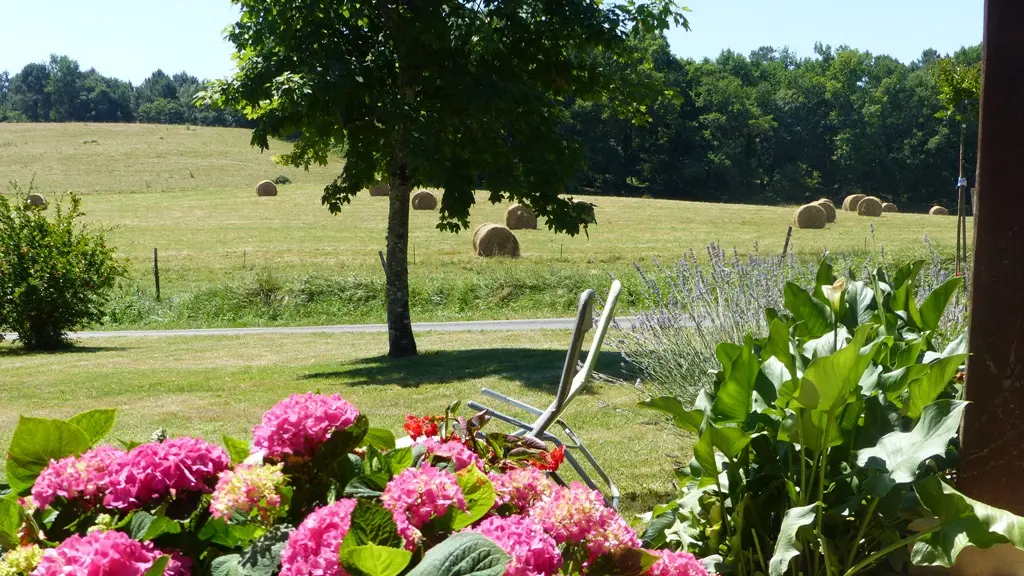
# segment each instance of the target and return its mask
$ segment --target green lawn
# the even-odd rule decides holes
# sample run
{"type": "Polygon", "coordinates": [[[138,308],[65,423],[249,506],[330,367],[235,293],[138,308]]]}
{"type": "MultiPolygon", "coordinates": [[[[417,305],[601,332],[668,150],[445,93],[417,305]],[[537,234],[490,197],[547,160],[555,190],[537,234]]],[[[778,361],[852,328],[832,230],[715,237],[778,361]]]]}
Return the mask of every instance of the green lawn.
{"type": "MultiPolygon", "coordinates": [[[[484,400],[479,389],[486,386],[535,405],[544,407],[551,401],[570,334],[560,331],[495,333],[420,333],[421,357],[395,361],[385,359],[386,341],[380,334],[294,335],[87,340],[80,347],[63,353],[27,354],[12,345],[0,345],[0,446],[7,447],[19,414],[63,418],[96,407],[118,408],[118,421],[109,439],[146,439],[158,427],[165,427],[172,435],[193,434],[219,441],[221,433],[247,438],[263,411],[288,394],[316,390],[344,395],[370,417],[371,423],[399,432],[406,413],[439,413],[453,400],[484,400]]],[[[620,486],[627,511],[641,511],[671,491],[671,457],[689,459],[689,441],[674,434],[656,415],[636,406],[637,395],[632,389],[598,384],[594,392],[579,396],[564,414],[620,486]]],[[[621,361],[615,352],[605,352],[599,363],[600,372],[616,374],[621,361]]]]}
{"type": "MultiPolygon", "coordinates": [[[[341,163],[308,172],[274,165],[271,154],[250,149],[248,130],[134,125],[68,125],[0,124],[0,178],[26,182],[35,175],[37,186],[48,194],[72,189],[86,194],[84,207],[92,220],[114,227],[109,239],[131,263],[133,274],[148,295],[151,291],[152,251],[159,248],[163,296],[170,300],[198,290],[241,280],[254,269],[272,273],[283,281],[310,274],[371,282],[383,281],[377,252],[385,246],[386,199],[360,195],[336,217],[320,205],[320,191],[340,169],[341,163]],[[273,198],[256,198],[254,184],[283,173],[294,181],[273,198]]],[[[411,281],[414,289],[427,295],[412,304],[414,319],[422,320],[570,315],[580,286],[606,286],[610,274],[623,279],[628,291],[636,284],[633,262],[670,261],[692,248],[700,252],[711,241],[748,253],[756,243],[764,255],[781,251],[793,208],[600,197],[588,199],[596,203],[597,224],[585,235],[571,238],[543,230],[517,232],[524,256],[516,261],[479,259],[470,253],[470,233],[452,234],[436,231],[436,212],[411,213],[411,281]]],[[[883,245],[890,261],[921,252],[926,233],[941,252],[951,255],[955,241],[956,219],[904,213],[868,219],[841,212],[838,222],[824,230],[794,230],[791,246],[807,258],[825,249],[874,252],[883,245]]],[[[339,306],[308,320],[331,323],[384,321],[381,293],[356,306],[339,306]]],[[[168,325],[274,323],[273,319],[170,318],[167,314],[147,323],[168,325]]],[[[471,223],[501,222],[507,205],[490,205],[481,193],[471,223]]],[[[275,141],[271,153],[286,150],[288,145],[275,141]]]]}

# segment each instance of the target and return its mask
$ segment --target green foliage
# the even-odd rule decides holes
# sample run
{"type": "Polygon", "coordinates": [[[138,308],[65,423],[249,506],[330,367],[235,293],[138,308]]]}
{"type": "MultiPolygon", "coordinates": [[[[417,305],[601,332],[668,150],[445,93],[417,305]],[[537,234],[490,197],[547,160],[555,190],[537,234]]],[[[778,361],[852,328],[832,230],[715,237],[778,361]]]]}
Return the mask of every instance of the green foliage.
{"type": "Polygon", "coordinates": [[[980,102],[981,76],[981,68],[980,63],[973,63],[967,64],[952,58],[943,58],[938,61],[935,70],[935,80],[938,91],[939,100],[944,110],[937,113],[937,117],[945,117],[953,120],[958,124],[964,124],[977,120],[980,102]]]}
{"type": "Polygon", "coordinates": [[[40,472],[53,460],[80,453],[88,449],[92,444],[85,432],[72,423],[57,420],[25,417],[21,417],[15,430],[6,458],[6,474],[11,487],[16,492],[22,495],[27,494],[40,472]]]}
{"type": "Polygon", "coordinates": [[[54,349],[66,344],[66,332],[101,320],[111,291],[119,277],[125,275],[125,266],[115,258],[114,249],[106,244],[103,230],[83,225],[79,198],[72,193],[67,206],[59,200],[44,208],[30,205],[25,194],[14,184],[14,196],[0,196],[0,330],[14,331],[27,349],[54,349]]]}
{"type": "Polygon", "coordinates": [[[926,565],[948,565],[965,545],[985,547],[1001,541],[1024,547],[1021,532],[1009,527],[1020,520],[970,502],[942,481],[943,476],[956,465],[957,432],[964,403],[954,376],[966,359],[959,342],[939,352],[933,345],[937,321],[962,283],[958,277],[934,290],[920,307],[916,304],[914,284],[923,264],[915,262],[899,268],[891,279],[880,269],[861,281],[837,280],[827,257],[818,269],[815,288],[809,292],[792,283],[786,286],[785,310],[767,312],[770,323],[767,337],[747,337],[742,345],[723,343],[717,350],[721,365],[712,390],[702,393],[690,411],[673,398],[655,398],[643,404],[669,414],[677,426],[697,436],[692,463],[676,472],[686,487],[681,498],[655,510],[644,538],[650,544],[666,544],[717,560],[719,572],[851,576],[887,559],[897,570],[909,560],[926,565]],[[921,533],[911,529],[916,520],[932,527],[921,533]],[[993,536],[981,526],[1004,526],[993,536]],[[913,559],[907,556],[908,545],[915,544],[913,559]]]}
{"type": "Polygon", "coordinates": [[[508,556],[496,544],[480,534],[455,534],[429,551],[418,566],[410,572],[408,576],[501,576],[510,560],[508,556]]]}

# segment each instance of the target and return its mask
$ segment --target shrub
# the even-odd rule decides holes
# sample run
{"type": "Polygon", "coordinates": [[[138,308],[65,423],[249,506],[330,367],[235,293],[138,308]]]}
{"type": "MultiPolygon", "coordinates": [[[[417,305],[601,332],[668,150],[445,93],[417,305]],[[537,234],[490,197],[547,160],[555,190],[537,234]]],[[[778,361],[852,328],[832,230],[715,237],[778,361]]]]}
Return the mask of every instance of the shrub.
{"type": "Polygon", "coordinates": [[[115,257],[113,248],[107,245],[103,230],[81,224],[80,198],[71,193],[67,205],[58,200],[45,210],[27,203],[27,196],[15,185],[14,198],[0,196],[0,329],[16,332],[23,345],[30,349],[55,349],[67,343],[67,332],[102,320],[105,306],[118,279],[125,274],[126,268],[115,257]]]}
{"type": "Polygon", "coordinates": [[[286,185],[292,183],[291,179],[287,176],[282,174],[277,176],[273,179],[273,183],[277,185],[286,185]]]}
{"type": "Polygon", "coordinates": [[[925,261],[907,263],[889,274],[879,268],[862,281],[837,279],[827,258],[818,269],[810,292],[791,282],[784,287],[785,308],[764,310],[770,327],[757,336],[748,334],[740,344],[725,341],[716,348],[722,367],[715,375],[713,389],[703,392],[690,410],[672,396],[653,399],[644,404],[670,414],[675,425],[698,437],[690,465],[677,469],[677,476],[685,485],[680,498],[651,514],[652,525],[644,535],[644,545],[679,548],[701,556],[717,555],[717,573],[822,576],[830,574],[856,575],[887,560],[898,573],[907,564],[949,567],[965,545],[987,547],[1000,542],[1022,547],[1024,539],[1013,527],[1024,520],[965,497],[947,483],[957,464],[958,428],[964,405],[959,375],[966,359],[966,333],[944,348],[935,345],[944,309],[962,287],[963,278],[954,277],[937,286],[918,305],[916,283],[925,261]]]}
{"type": "Polygon", "coordinates": [[[405,447],[387,430],[370,428],[367,417],[339,396],[293,395],[270,408],[253,431],[253,444],[224,436],[222,447],[192,438],[159,438],[123,449],[93,445],[112,430],[114,411],[94,410],[64,421],[22,417],[10,445],[7,467],[10,493],[0,500],[0,553],[0,573],[32,574],[99,573],[106,567],[123,576],[186,576],[190,574],[282,575],[447,576],[466,573],[513,576],[708,575],[693,555],[642,550],[636,531],[595,492],[576,482],[567,486],[545,472],[559,469],[565,448],[550,449],[543,441],[485,431],[487,413],[456,418],[454,405],[444,416],[407,417],[405,447]]]}

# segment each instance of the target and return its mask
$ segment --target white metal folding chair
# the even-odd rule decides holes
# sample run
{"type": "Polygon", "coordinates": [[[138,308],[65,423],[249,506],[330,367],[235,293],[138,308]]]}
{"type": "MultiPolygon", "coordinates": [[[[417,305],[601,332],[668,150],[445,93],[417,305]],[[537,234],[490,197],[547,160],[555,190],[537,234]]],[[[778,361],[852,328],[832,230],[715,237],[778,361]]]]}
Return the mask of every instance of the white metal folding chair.
{"type": "Polygon", "coordinates": [[[593,326],[593,310],[595,290],[587,290],[581,294],[575,326],[554,400],[545,411],[487,388],[481,389],[484,395],[536,416],[536,421],[529,423],[476,402],[466,403],[473,409],[487,412],[494,418],[516,427],[515,435],[527,435],[565,447],[565,458],[586,485],[601,492],[610,506],[617,508],[619,501],[619,490],[578,436],[560,416],[574,398],[588,385],[607,332],[613,322],[615,308],[621,289],[620,281],[615,280],[612,284],[586,358],[581,367],[578,363],[585,335],[593,326]],[[549,430],[553,425],[557,425],[559,433],[549,430]],[[590,469],[585,466],[576,453],[582,456],[590,469]],[[592,477],[591,473],[597,476],[600,484],[592,477]]]}

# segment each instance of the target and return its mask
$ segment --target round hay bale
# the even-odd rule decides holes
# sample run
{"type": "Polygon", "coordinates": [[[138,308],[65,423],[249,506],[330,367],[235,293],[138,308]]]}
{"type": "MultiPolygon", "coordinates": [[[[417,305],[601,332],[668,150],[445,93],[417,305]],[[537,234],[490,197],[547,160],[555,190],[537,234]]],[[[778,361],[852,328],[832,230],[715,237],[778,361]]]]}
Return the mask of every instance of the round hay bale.
{"type": "Polygon", "coordinates": [[[574,201],[574,205],[578,206],[582,212],[583,218],[583,223],[590,224],[597,224],[595,209],[596,205],[592,203],[580,200],[574,201]]]}
{"type": "Polygon", "coordinates": [[[276,196],[278,192],[276,184],[269,180],[264,180],[257,185],[256,192],[258,197],[269,197],[276,196]]]}
{"type": "Polygon", "coordinates": [[[832,223],[836,221],[837,213],[835,206],[830,201],[823,199],[818,201],[811,203],[822,208],[826,214],[826,223],[832,223]]]}
{"type": "Polygon", "coordinates": [[[369,191],[371,197],[387,197],[390,195],[390,191],[389,186],[385,183],[378,183],[371,187],[369,191]]]}
{"type": "Polygon", "coordinates": [[[425,190],[423,190],[416,193],[412,198],[411,202],[413,210],[435,210],[437,207],[437,199],[434,194],[425,190]]]}
{"type": "Polygon", "coordinates": [[[863,194],[852,194],[854,195],[847,196],[842,205],[843,210],[855,212],[857,211],[857,207],[860,201],[864,199],[867,196],[863,194]]]}
{"type": "Polygon", "coordinates": [[[895,204],[887,202],[882,203],[882,209],[883,213],[889,212],[890,213],[894,213],[898,212],[898,208],[895,204]]]}
{"type": "Polygon", "coordinates": [[[807,204],[798,208],[794,215],[794,224],[797,228],[804,229],[822,229],[826,227],[827,217],[825,210],[820,205],[814,204],[807,204]]]}
{"type": "Polygon", "coordinates": [[[863,216],[877,217],[882,215],[882,201],[875,197],[865,197],[857,204],[857,211],[858,215],[863,216]]]}
{"type": "Polygon", "coordinates": [[[520,256],[520,250],[518,241],[515,235],[507,228],[498,224],[484,224],[475,231],[473,239],[474,252],[479,256],[486,257],[502,256],[516,258],[520,256]]]}
{"type": "Polygon", "coordinates": [[[44,208],[49,204],[43,195],[37,193],[33,193],[28,195],[27,199],[27,203],[31,206],[40,207],[44,208]]]}
{"type": "Polygon", "coordinates": [[[505,214],[505,226],[511,230],[526,229],[537,229],[538,220],[530,207],[522,204],[515,204],[508,209],[505,214]]]}
{"type": "Polygon", "coordinates": [[[831,199],[827,198],[822,198],[818,201],[814,203],[823,202],[824,202],[829,204],[834,207],[836,207],[834,203],[831,199]]]}
{"type": "Polygon", "coordinates": [[[929,210],[929,214],[932,215],[949,216],[949,211],[945,208],[941,206],[934,206],[929,210]]]}

